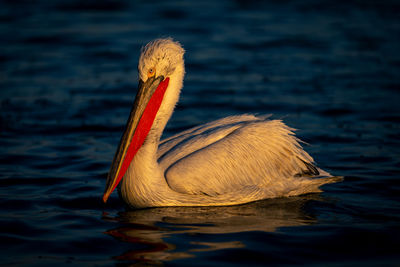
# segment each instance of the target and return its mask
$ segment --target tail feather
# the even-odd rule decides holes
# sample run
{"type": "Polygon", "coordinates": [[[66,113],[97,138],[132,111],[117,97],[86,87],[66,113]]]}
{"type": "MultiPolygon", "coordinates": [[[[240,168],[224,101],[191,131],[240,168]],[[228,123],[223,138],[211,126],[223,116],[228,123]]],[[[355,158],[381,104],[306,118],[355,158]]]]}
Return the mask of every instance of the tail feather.
{"type": "Polygon", "coordinates": [[[317,176],[319,177],[311,178],[306,178],[301,182],[301,186],[297,187],[296,189],[292,190],[285,195],[287,196],[293,196],[310,193],[314,193],[323,192],[320,188],[322,185],[339,182],[343,181],[344,177],[342,176],[317,176]]]}
{"type": "Polygon", "coordinates": [[[318,186],[318,187],[323,185],[326,184],[334,183],[343,181],[344,177],[342,176],[329,176],[331,177],[327,177],[315,178],[311,180],[314,185],[318,186]]]}

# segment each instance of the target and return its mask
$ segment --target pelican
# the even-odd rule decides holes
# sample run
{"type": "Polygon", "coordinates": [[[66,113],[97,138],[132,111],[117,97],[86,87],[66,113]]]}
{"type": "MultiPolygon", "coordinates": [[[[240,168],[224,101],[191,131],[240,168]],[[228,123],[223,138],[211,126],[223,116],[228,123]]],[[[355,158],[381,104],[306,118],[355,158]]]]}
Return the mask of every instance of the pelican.
{"type": "Polygon", "coordinates": [[[267,116],[242,115],[227,117],[192,128],[160,141],[161,136],[178,100],[183,83],[185,71],[183,56],[185,52],[179,42],[169,39],[155,39],[142,48],[138,66],[139,83],[136,97],[126,127],[116,152],[107,179],[103,199],[105,203],[117,185],[120,197],[128,206],[136,208],[172,206],[224,206],[241,204],[269,198],[293,196],[313,192],[322,192],[319,188],[323,184],[336,182],[339,180],[316,166],[312,158],[300,145],[301,141],[294,136],[293,129],[284,124],[281,120],[272,120],[267,116]]]}

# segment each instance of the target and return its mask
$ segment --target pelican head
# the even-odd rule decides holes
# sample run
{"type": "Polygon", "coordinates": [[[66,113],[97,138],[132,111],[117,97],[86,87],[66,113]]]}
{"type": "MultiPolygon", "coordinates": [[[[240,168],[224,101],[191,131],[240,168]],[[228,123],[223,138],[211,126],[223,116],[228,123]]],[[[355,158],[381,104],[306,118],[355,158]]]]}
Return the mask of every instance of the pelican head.
{"type": "Polygon", "coordinates": [[[141,81],[146,82],[148,78],[161,76],[168,77],[172,75],[177,67],[183,64],[183,56],[185,51],[182,47],[178,42],[175,42],[170,38],[166,39],[157,39],[149,43],[142,49],[140,57],[138,66],[139,78],[141,81]]]}
{"type": "Polygon", "coordinates": [[[119,183],[124,176],[134,157],[148,136],[151,129],[156,128],[161,130],[156,131],[159,138],[165,125],[160,125],[160,121],[162,122],[168,120],[171,115],[179,94],[183,79],[184,71],[184,50],[180,44],[169,38],[167,39],[158,39],[149,43],[142,49],[138,65],[139,83],[136,98],[128,120],[127,125],[113,160],[110,171],[108,174],[105,191],[103,197],[103,201],[106,202],[109,196],[119,183]],[[165,117],[161,119],[158,117],[165,117]]]}

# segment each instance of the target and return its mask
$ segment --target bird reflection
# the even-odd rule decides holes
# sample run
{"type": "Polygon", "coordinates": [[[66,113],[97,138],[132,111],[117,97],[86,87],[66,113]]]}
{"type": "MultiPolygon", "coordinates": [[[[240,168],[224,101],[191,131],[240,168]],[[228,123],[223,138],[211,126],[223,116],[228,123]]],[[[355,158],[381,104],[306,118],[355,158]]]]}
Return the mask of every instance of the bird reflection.
{"type": "Polygon", "coordinates": [[[153,264],[157,264],[171,260],[192,257],[199,252],[245,247],[244,243],[239,240],[224,242],[220,242],[221,238],[214,238],[216,234],[231,234],[230,239],[237,233],[260,231],[265,232],[275,232],[284,227],[291,227],[309,225],[316,222],[316,218],[306,213],[304,206],[310,200],[322,200],[318,193],[296,197],[265,200],[238,206],[220,207],[172,207],[132,210],[119,213],[116,218],[104,217],[115,221],[122,225],[105,233],[123,242],[128,242],[143,249],[133,249],[114,258],[121,260],[138,261],[153,264]],[[196,234],[210,234],[210,238],[204,243],[204,235],[201,241],[196,240],[196,234]]]}

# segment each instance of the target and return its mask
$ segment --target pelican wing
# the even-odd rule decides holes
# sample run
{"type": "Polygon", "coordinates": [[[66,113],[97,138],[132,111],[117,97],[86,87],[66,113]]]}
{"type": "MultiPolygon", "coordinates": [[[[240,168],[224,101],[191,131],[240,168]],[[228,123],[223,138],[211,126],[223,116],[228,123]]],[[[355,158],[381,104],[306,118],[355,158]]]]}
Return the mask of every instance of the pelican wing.
{"type": "Polygon", "coordinates": [[[204,128],[199,127],[166,141],[160,148],[160,156],[159,161],[165,173],[165,177],[170,187],[177,192],[192,194],[203,194],[213,196],[235,191],[246,186],[255,186],[266,187],[270,183],[278,183],[286,178],[308,174],[317,175],[318,171],[313,165],[313,160],[301,147],[298,140],[293,134],[293,130],[279,120],[269,120],[265,118],[248,117],[241,121],[238,117],[229,117],[224,120],[204,125],[204,128]]]}
{"type": "Polygon", "coordinates": [[[221,139],[233,131],[243,126],[243,124],[253,121],[259,121],[268,117],[269,115],[262,118],[258,118],[253,115],[240,115],[236,116],[227,117],[192,128],[177,134],[161,141],[157,153],[157,157],[162,169],[165,169],[180,159],[221,139]]]}

